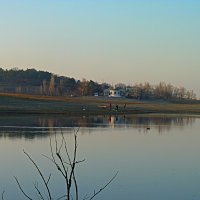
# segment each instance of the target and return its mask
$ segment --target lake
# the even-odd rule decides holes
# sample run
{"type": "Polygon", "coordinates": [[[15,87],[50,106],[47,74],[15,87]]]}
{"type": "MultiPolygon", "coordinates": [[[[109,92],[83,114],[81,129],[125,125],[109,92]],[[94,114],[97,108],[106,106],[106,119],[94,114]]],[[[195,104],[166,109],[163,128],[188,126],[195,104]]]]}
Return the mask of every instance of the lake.
{"type": "Polygon", "coordinates": [[[5,189],[5,199],[17,199],[21,200],[25,199],[14,180],[15,175],[22,185],[24,190],[32,196],[37,196],[34,187],[35,182],[43,190],[41,179],[33,165],[23,152],[24,150],[32,157],[46,177],[51,173],[50,187],[53,191],[56,198],[65,193],[65,186],[62,177],[53,164],[46,156],[51,157],[50,146],[50,138],[55,149],[55,134],[59,145],[61,142],[62,132],[66,140],[69,150],[70,155],[73,154],[74,137],[73,132],[80,127],[77,137],[78,141],[78,152],[77,156],[78,160],[86,159],[77,165],[76,175],[79,189],[80,199],[97,191],[110,180],[115,173],[119,171],[118,175],[108,187],[94,199],[137,200],[195,200],[200,199],[200,123],[200,117],[196,116],[176,115],[139,115],[117,116],[96,116],[90,117],[84,116],[80,117],[54,116],[20,115],[22,116],[0,116],[0,188],[1,192],[5,189]]]}

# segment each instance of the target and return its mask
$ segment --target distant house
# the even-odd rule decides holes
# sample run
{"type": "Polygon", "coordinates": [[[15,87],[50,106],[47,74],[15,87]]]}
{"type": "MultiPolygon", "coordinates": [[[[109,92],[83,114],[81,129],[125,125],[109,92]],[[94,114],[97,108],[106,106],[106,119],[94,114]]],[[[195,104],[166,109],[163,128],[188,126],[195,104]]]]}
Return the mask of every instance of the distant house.
{"type": "Polygon", "coordinates": [[[104,97],[105,96],[109,96],[110,90],[111,89],[105,89],[103,92],[104,97]]]}
{"type": "Polygon", "coordinates": [[[108,89],[104,90],[104,96],[113,97],[122,97],[122,91],[121,90],[113,89],[108,89]]]}
{"type": "Polygon", "coordinates": [[[109,96],[110,97],[121,97],[121,91],[120,90],[112,89],[111,91],[110,89],[109,96]]]}

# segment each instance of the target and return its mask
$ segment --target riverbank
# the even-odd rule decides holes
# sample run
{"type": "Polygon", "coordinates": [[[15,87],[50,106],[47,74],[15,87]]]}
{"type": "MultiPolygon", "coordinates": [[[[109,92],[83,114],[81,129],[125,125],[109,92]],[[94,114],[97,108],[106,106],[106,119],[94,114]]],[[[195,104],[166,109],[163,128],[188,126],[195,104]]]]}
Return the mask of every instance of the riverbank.
{"type": "Polygon", "coordinates": [[[186,103],[188,104],[182,102],[178,103],[174,103],[159,101],[138,101],[130,99],[120,98],[96,97],[68,97],[46,96],[33,95],[15,94],[10,94],[0,93],[0,113],[3,114],[53,114],[76,115],[88,115],[121,114],[137,114],[150,113],[173,114],[200,114],[200,103],[186,103]]]}

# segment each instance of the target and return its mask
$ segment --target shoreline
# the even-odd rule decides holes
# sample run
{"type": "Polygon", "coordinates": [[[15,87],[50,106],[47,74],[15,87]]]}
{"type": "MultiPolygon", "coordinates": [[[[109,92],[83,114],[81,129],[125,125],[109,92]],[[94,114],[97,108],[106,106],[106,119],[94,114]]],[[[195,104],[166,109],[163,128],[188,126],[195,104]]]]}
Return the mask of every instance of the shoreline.
{"type": "Polygon", "coordinates": [[[75,116],[82,115],[86,116],[93,115],[117,115],[140,114],[179,114],[200,115],[200,103],[188,103],[186,104],[181,102],[179,103],[175,103],[160,101],[139,101],[130,99],[120,98],[93,97],[67,97],[49,96],[45,96],[22,94],[12,94],[0,93],[0,115],[25,115],[29,114],[40,115],[64,115],[75,116]],[[111,105],[111,111],[110,108],[110,103],[111,105]]]}

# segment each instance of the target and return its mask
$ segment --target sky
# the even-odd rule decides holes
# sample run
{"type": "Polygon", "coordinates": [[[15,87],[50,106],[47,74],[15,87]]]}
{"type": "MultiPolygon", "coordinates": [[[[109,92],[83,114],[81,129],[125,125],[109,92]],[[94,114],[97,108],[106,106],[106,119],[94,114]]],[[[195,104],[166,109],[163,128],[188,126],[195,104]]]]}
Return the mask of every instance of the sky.
{"type": "Polygon", "coordinates": [[[187,89],[193,89],[200,98],[200,21],[200,0],[41,0],[0,0],[0,67],[7,69],[16,67],[21,69],[34,68],[38,70],[42,70],[49,71],[56,74],[80,79],[84,78],[96,81],[100,83],[105,82],[112,84],[123,83],[132,85],[139,82],[149,82],[152,84],[156,84],[162,81],[178,86],[183,86],[187,89]]]}

